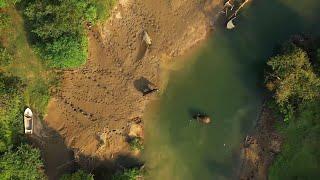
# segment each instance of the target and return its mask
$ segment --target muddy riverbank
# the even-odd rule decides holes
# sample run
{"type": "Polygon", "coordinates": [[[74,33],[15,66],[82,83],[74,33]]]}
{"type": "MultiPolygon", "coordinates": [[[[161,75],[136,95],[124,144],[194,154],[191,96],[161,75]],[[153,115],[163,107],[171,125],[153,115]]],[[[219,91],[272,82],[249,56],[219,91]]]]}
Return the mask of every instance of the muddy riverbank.
{"type": "MultiPolygon", "coordinates": [[[[163,67],[168,67],[173,58],[185,54],[188,50],[197,46],[206,38],[210,30],[210,22],[213,18],[208,14],[215,14],[221,6],[221,0],[199,2],[198,0],[179,0],[165,1],[143,0],[119,0],[108,21],[92,27],[88,26],[89,54],[87,63],[81,68],[65,71],[62,76],[60,89],[55,90],[55,96],[49,101],[48,112],[45,118],[46,125],[60,136],[67,148],[73,151],[75,160],[86,169],[91,170],[105,164],[112,169],[131,166],[138,162],[133,159],[139,158],[139,154],[133,153],[130,149],[127,139],[130,127],[138,122],[143,124],[141,120],[146,105],[150,100],[155,98],[159,93],[143,96],[146,88],[160,89],[160,94],[163,88],[161,77],[165,70],[163,67]],[[150,38],[152,43],[148,45],[143,41],[145,32],[150,38]]],[[[54,154],[47,154],[45,159],[54,158],[54,154]]]]}

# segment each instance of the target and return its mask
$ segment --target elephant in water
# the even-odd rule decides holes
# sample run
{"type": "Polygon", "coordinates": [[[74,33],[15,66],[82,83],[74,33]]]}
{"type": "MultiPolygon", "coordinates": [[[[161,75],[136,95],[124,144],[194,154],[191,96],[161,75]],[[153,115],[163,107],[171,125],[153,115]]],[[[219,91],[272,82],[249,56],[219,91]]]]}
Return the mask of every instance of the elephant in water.
{"type": "Polygon", "coordinates": [[[208,124],[211,123],[211,118],[207,115],[202,114],[198,113],[198,114],[193,116],[193,118],[199,122],[204,124],[208,124]]]}

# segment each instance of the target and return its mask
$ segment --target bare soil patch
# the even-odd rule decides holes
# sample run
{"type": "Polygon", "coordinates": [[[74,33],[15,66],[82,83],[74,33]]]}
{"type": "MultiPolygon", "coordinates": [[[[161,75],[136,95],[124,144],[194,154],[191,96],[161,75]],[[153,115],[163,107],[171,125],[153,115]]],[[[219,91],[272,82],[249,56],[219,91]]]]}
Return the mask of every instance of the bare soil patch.
{"type": "Polygon", "coordinates": [[[265,106],[262,109],[259,120],[254,132],[251,135],[247,136],[243,145],[241,152],[241,164],[239,178],[242,180],[253,180],[257,179],[262,180],[268,180],[268,169],[273,161],[274,157],[281,151],[282,137],[276,131],[275,126],[276,118],[272,110],[265,106]]]}

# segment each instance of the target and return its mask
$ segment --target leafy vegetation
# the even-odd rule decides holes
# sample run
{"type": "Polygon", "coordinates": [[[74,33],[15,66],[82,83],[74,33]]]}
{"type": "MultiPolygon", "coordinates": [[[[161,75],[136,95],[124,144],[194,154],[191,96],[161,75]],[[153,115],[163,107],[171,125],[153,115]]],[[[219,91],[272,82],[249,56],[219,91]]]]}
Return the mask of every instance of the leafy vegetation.
{"type": "Polygon", "coordinates": [[[320,175],[320,154],[319,150],[320,134],[320,112],[319,108],[320,106],[320,102],[313,102],[300,105],[297,115],[292,118],[289,123],[282,127],[281,132],[285,139],[285,143],[282,151],[274,163],[271,167],[269,175],[269,179],[317,179],[320,175]]]}
{"type": "Polygon", "coordinates": [[[18,137],[21,133],[23,126],[21,119],[21,109],[22,103],[21,92],[18,88],[22,83],[15,77],[7,77],[0,72],[0,107],[6,107],[4,108],[0,108],[0,146],[0,153],[2,153],[9,149],[13,145],[18,143],[18,137]]]}
{"type": "Polygon", "coordinates": [[[317,179],[320,175],[320,154],[319,150],[320,144],[320,99],[319,95],[320,87],[320,79],[316,72],[317,65],[309,62],[315,62],[315,59],[310,60],[310,56],[302,49],[292,44],[286,44],[286,48],[282,52],[282,54],[270,59],[268,63],[272,70],[268,76],[267,88],[273,92],[276,105],[284,117],[285,123],[281,124],[279,130],[285,140],[282,150],[269,170],[269,179],[317,179]]]}
{"type": "Polygon", "coordinates": [[[85,31],[84,30],[84,26],[86,22],[95,23],[107,15],[102,12],[106,12],[113,4],[114,0],[59,0],[55,1],[47,0],[28,0],[24,6],[24,14],[29,22],[29,27],[30,25],[32,39],[40,56],[46,61],[49,67],[60,68],[70,68],[77,67],[85,63],[87,56],[87,47],[88,45],[85,31]]]}
{"type": "Polygon", "coordinates": [[[129,143],[131,150],[143,150],[144,148],[143,143],[141,138],[137,137],[134,138],[129,141],[129,143]]]}
{"type": "Polygon", "coordinates": [[[68,174],[64,175],[59,179],[62,180],[94,180],[93,175],[82,170],[80,170],[72,174],[68,174]]]}
{"type": "MultiPolygon", "coordinates": [[[[108,16],[108,10],[114,5],[114,0],[29,0],[21,1],[18,8],[23,12],[25,19],[23,19],[20,14],[14,6],[20,0],[0,0],[0,109],[0,180],[19,179],[44,179],[42,168],[42,163],[39,150],[32,147],[26,144],[23,134],[23,125],[22,116],[25,106],[31,107],[34,113],[41,116],[45,113],[47,104],[50,97],[50,92],[53,87],[59,84],[58,79],[58,74],[51,71],[51,68],[66,68],[77,67],[85,63],[87,56],[87,48],[88,44],[84,27],[86,22],[97,23],[108,16]],[[29,42],[32,42],[34,49],[30,49],[29,42]],[[25,29],[29,30],[29,37],[26,36],[25,29]]],[[[73,174],[64,176],[67,179],[82,179],[86,180],[93,179],[93,176],[82,171],[79,171],[73,174]]]]}
{"type": "Polygon", "coordinates": [[[8,6],[13,5],[21,0],[0,0],[0,8],[4,8],[8,6]]]}
{"type": "Polygon", "coordinates": [[[39,180],[44,179],[44,176],[42,171],[41,170],[43,166],[43,164],[40,157],[40,151],[28,145],[22,145],[17,148],[17,150],[10,150],[3,155],[0,159],[0,179],[3,180],[39,180]]]}
{"type": "Polygon", "coordinates": [[[10,62],[11,64],[13,57],[12,59],[12,55],[8,52],[6,48],[1,48],[0,46],[0,67],[7,66],[10,62]]]}
{"type": "Polygon", "coordinates": [[[303,102],[311,100],[320,97],[320,80],[314,72],[309,59],[306,52],[292,44],[290,44],[285,47],[283,54],[270,59],[267,64],[272,68],[272,73],[269,77],[269,87],[271,90],[275,89],[275,98],[277,102],[281,105],[287,105],[288,103],[303,102]]]}
{"type": "Polygon", "coordinates": [[[34,81],[29,83],[28,87],[25,92],[25,102],[31,107],[32,107],[43,114],[45,113],[47,105],[49,101],[50,97],[49,86],[45,80],[41,79],[37,79],[34,81]]]}
{"type": "Polygon", "coordinates": [[[23,136],[23,118],[22,118],[24,102],[23,99],[23,90],[22,81],[17,77],[11,76],[7,76],[2,73],[0,73],[0,134],[0,179],[7,180],[15,179],[19,180],[26,179],[35,180],[44,179],[43,173],[41,169],[43,165],[40,157],[40,153],[38,149],[33,148],[29,145],[25,144],[23,136]]]}
{"type": "Polygon", "coordinates": [[[19,179],[28,179],[33,180],[44,179],[44,174],[42,170],[42,162],[39,150],[26,144],[23,132],[23,111],[26,105],[31,107],[33,111],[41,113],[46,105],[49,90],[47,86],[41,84],[48,84],[48,80],[47,76],[51,73],[46,72],[39,61],[28,46],[28,42],[24,32],[23,21],[11,3],[6,9],[1,12],[0,21],[5,23],[0,25],[1,29],[0,38],[0,128],[0,179],[6,180],[19,179]],[[44,83],[37,83],[40,81],[44,83]],[[38,87],[43,86],[43,88],[38,87]]]}
{"type": "Polygon", "coordinates": [[[0,33],[3,33],[4,30],[5,32],[6,28],[7,30],[9,26],[10,18],[7,14],[1,13],[0,14],[0,33]]]}
{"type": "Polygon", "coordinates": [[[133,169],[126,169],[122,172],[120,172],[116,173],[113,177],[112,175],[112,180],[135,180],[139,177],[142,177],[142,173],[141,170],[140,170],[136,168],[131,168],[133,169]]]}

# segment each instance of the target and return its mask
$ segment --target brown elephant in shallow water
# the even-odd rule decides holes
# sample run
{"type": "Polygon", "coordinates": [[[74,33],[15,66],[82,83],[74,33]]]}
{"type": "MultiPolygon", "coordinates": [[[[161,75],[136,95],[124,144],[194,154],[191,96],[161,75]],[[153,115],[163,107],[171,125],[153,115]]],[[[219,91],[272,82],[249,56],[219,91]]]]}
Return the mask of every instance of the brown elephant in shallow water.
{"type": "Polygon", "coordinates": [[[211,118],[207,115],[199,114],[199,113],[196,115],[192,117],[199,122],[204,124],[208,124],[211,123],[211,118]]]}

